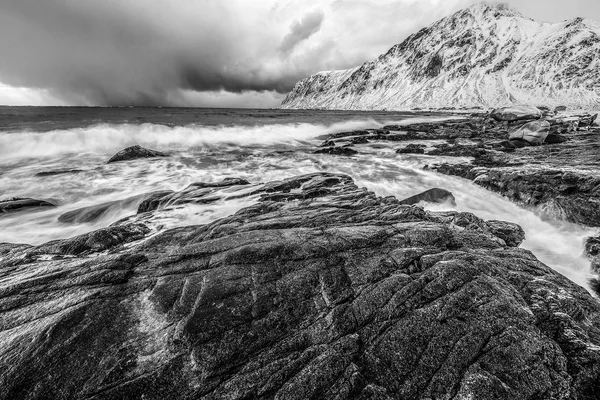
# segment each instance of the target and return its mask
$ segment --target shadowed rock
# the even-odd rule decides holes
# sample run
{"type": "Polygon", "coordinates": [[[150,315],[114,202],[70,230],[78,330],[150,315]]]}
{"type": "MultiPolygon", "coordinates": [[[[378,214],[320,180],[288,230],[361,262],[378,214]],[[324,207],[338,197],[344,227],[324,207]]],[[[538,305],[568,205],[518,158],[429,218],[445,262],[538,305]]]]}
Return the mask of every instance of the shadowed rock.
{"type": "Polygon", "coordinates": [[[420,202],[435,203],[442,203],[449,202],[454,205],[456,204],[455,199],[452,193],[444,189],[437,188],[433,188],[426,191],[416,195],[410,197],[400,201],[400,204],[411,205],[416,204],[420,202]]]}
{"type": "Polygon", "coordinates": [[[44,247],[11,247],[0,261],[0,369],[1,399],[87,398],[92,399],[129,398],[143,399],[186,398],[268,399],[465,398],[526,399],[559,398],[594,399],[600,375],[600,304],[583,289],[538,261],[529,251],[509,246],[510,227],[482,220],[470,213],[429,213],[419,207],[403,205],[393,197],[383,198],[356,186],[347,175],[313,174],[264,185],[277,194],[324,190],[313,199],[297,201],[264,200],[208,225],[183,227],[162,232],[131,249],[116,247],[112,254],[50,260],[43,257],[44,247]]]}
{"type": "Polygon", "coordinates": [[[40,209],[46,208],[55,207],[55,205],[51,203],[46,201],[29,198],[23,198],[13,197],[15,198],[4,199],[0,200],[0,214],[5,213],[20,211],[40,209]]]}
{"type": "Polygon", "coordinates": [[[134,145],[126,148],[120,151],[113,156],[107,163],[111,163],[116,162],[125,161],[143,158],[167,157],[167,154],[157,151],[144,148],[138,145],[134,145]]]}

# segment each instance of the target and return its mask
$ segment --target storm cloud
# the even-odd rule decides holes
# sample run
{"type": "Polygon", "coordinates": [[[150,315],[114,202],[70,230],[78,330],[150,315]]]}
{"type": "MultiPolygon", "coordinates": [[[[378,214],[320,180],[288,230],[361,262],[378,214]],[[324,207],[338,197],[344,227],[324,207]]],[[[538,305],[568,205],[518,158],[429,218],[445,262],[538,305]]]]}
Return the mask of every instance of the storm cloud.
{"type": "Polygon", "coordinates": [[[127,0],[1,0],[0,5],[0,88],[22,88],[30,99],[34,90],[43,94],[43,99],[55,99],[59,104],[104,105],[198,105],[275,106],[297,81],[320,70],[350,68],[375,57],[413,32],[443,16],[476,2],[472,0],[287,0],[127,0]]]}
{"type": "Polygon", "coordinates": [[[283,41],[279,47],[279,50],[288,55],[300,42],[307,39],[320,30],[324,15],[323,10],[318,10],[314,12],[306,14],[300,21],[296,21],[292,26],[289,33],[284,37],[283,41]]]}

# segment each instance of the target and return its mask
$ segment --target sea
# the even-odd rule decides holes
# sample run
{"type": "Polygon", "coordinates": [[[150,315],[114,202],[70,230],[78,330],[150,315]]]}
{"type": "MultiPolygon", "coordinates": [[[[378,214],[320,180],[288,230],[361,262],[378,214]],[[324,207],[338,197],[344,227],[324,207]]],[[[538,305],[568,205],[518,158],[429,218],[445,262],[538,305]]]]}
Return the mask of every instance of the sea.
{"type": "MultiPolygon", "coordinates": [[[[360,153],[350,158],[313,153],[328,134],[352,130],[382,127],[389,124],[405,124],[458,117],[442,113],[333,111],[256,109],[38,107],[0,107],[0,198],[28,197],[50,201],[59,207],[36,211],[0,214],[0,242],[38,244],[86,233],[109,225],[136,212],[136,202],[123,201],[93,223],[62,223],[57,218],[66,212],[83,207],[119,200],[158,190],[180,190],[195,182],[215,182],[227,177],[240,177],[255,184],[320,171],[349,174],[357,183],[381,196],[392,195],[402,199],[435,187],[446,189],[454,193],[456,204],[421,204],[432,211],[451,210],[471,212],[482,218],[510,221],[521,225],[527,234],[522,247],[530,250],[542,261],[585,288],[591,275],[590,263],[583,255],[585,238],[594,234],[593,230],[540,215],[534,210],[521,207],[464,179],[439,174],[424,167],[436,162],[468,162],[468,159],[396,154],[397,143],[368,143],[356,148],[360,153]],[[168,153],[170,157],[106,164],[117,151],[134,144],[168,153]],[[52,175],[37,174],[65,170],[79,171],[52,175]]],[[[163,221],[164,229],[187,225],[205,224],[228,215],[255,202],[255,197],[238,199],[223,199],[215,203],[182,207],[163,221]]]]}

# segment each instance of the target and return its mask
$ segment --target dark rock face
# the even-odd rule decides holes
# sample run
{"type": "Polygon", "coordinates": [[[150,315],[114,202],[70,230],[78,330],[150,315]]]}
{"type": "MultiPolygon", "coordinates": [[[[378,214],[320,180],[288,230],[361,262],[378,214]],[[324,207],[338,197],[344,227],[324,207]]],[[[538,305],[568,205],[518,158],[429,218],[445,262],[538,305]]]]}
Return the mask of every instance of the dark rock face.
{"type": "Polygon", "coordinates": [[[55,205],[51,203],[46,201],[29,198],[20,198],[16,197],[14,198],[4,199],[0,200],[0,214],[4,213],[20,211],[29,210],[33,210],[42,208],[55,207],[55,205]]]}
{"type": "Polygon", "coordinates": [[[120,151],[113,156],[107,163],[119,162],[120,161],[125,161],[143,158],[163,157],[167,157],[167,154],[157,151],[144,148],[138,145],[134,145],[126,148],[120,151]]]}
{"type": "Polygon", "coordinates": [[[0,399],[28,398],[149,399],[180,398],[350,399],[439,398],[516,399],[596,399],[600,377],[600,303],[581,288],[538,261],[530,252],[514,247],[520,234],[518,227],[494,221],[484,221],[469,213],[431,213],[358,188],[347,175],[314,174],[263,185],[272,195],[323,190],[314,200],[282,201],[267,198],[230,216],[203,226],[190,226],[163,232],[130,249],[122,249],[111,254],[50,260],[42,256],[52,245],[36,246],[0,245],[0,321],[0,399]]]}
{"type": "Polygon", "coordinates": [[[425,145],[417,144],[410,144],[406,146],[397,150],[396,153],[401,154],[424,154],[426,146],[425,145]]]}
{"type": "Polygon", "coordinates": [[[440,203],[449,202],[456,205],[455,199],[451,192],[444,189],[437,188],[433,188],[426,191],[416,195],[412,196],[399,202],[405,205],[413,205],[423,201],[423,202],[434,203],[440,203]]]}

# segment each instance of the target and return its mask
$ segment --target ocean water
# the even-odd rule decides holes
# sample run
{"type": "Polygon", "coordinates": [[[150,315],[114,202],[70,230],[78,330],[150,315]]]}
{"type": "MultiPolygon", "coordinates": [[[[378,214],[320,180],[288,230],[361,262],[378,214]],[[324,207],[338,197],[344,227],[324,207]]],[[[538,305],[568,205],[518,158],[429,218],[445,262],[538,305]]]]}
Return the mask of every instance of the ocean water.
{"type": "MultiPolygon", "coordinates": [[[[121,199],[157,190],[180,190],[192,183],[219,181],[227,177],[241,177],[255,184],[317,171],[340,172],[352,176],[356,182],[382,196],[392,195],[404,198],[434,187],[450,190],[457,199],[456,205],[422,204],[427,209],[468,211],[486,219],[498,219],[519,223],[528,235],[522,246],[532,251],[541,260],[572,280],[586,287],[591,274],[589,261],[583,257],[583,241],[595,232],[588,228],[546,218],[514,204],[463,179],[441,175],[423,168],[429,164],[442,161],[468,162],[464,159],[395,154],[396,144],[373,143],[356,147],[361,153],[351,158],[312,154],[326,134],[362,128],[376,128],[388,124],[401,124],[450,117],[443,114],[395,112],[361,112],[223,109],[0,107],[0,198],[29,197],[51,201],[59,207],[31,213],[0,214],[0,242],[39,244],[52,240],[70,237],[104,227],[137,211],[135,203],[125,201],[114,207],[97,222],[77,224],[59,222],[58,217],[69,210],[121,199]],[[169,153],[170,157],[109,164],[105,163],[115,152],[134,144],[169,153]],[[37,173],[76,168],[80,173],[41,176],[37,173]]],[[[230,214],[254,202],[256,198],[249,197],[203,205],[191,205],[179,208],[162,221],[165,228],[206,223],[230,214]]]]}

